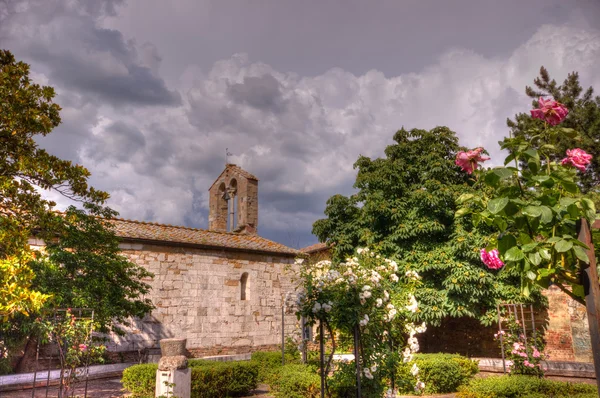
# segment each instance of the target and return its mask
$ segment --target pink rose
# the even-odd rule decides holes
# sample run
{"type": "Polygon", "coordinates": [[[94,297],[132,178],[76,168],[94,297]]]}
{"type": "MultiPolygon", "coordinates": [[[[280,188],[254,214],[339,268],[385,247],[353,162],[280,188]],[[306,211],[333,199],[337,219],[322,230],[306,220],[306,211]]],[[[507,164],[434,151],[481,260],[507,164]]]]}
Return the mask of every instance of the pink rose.
{"type": "Polygon", "coordinates": [[[539,358],[541,355],[539,351],[534,347],[532,356],[535,358],[539,358]]]}
{"type": "Polygon", "coordinates": [[[574,149],[570,149],[566,151],[567,157],[562,160],[561,163],[563,165],[571,165],[575,167],[581,171],[585,171],[586,167],[590,162],[593,157],[580,148],[576,148],[574,149]]]}
{"type": "Polygon", "coordinates": [[[490,159],[489,157],[481,154],[484,149],[480,147],[475,149],[464,152],[459,152],[456,156],[455,164],[461,167],[461,169],[471,175],[473,171],[477,169],[478,165],[478,162],[483,162],[490,159]]]}
{"type": "Polygon", "coordinates": [[[494,249],[489,252],[488,253],[485,249],[481,249],[480,252],[481,260],[488,268],[497,270],[503,267],[504,263],[500,259],[498,250],[494,249]]]}
{"type": "Polygon", "coordinates": [[[557,125],[565,119],[569,112],[567,108],[562,104],[552,99],[545,100],[541,96],[538,101],[538,109],[534,109],[530,111],[533,118],[544,120],[548,123],[553,126],[557,125]]]}
{"type": "Polygon", "coordinates": [[[79,350],[81,351],[85,351],[87,349],[87,345],[85,344],[80,344],[79,346],[79,350]]]}

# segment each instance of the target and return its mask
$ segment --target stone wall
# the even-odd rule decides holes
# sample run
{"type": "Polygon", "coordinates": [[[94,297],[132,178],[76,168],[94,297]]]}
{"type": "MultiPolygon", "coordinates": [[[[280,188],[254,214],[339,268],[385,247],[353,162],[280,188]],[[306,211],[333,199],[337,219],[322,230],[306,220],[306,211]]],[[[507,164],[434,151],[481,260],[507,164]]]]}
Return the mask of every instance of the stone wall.
{"type": "MultiPolygon", "coordinates": [[[[295,265],[292,257],[262,255],[222,250],[210,250],[129,243],[122,243],[123,254],[132,261],[151,271],[155,276],[147,281],[153,287],[149,297],[157,308],[143,320],[135,320],[126,336],[111,336],[113,341],[107,348],[112,351],[135,351],[147,348],[158,347],[158,341],[163,338],[187,338],[187,347],[192,354],[200,355],[235,354],[261,349],[271,349],[281,342],[281,319],[282,297],[294,290],[291,280],[291,271],[285,270],[295,265]],[[246,286],[246,300],[241,300],[241,278],[244,273],[248,274],[246,286]]],[[[293,313],[288,313],[285,320],[285,334],[291,336],[297,328],[297,319],[293,313]]]]}
{"type": "Polygon", "coordinates": [[[545,353],[549,355],[551,360],[560,361],[589,362],[593,362],[586,308],[572,299],[556,287],[551,287],[543,293],[548,299],[549,305],[547,318],[548,322],[545,337],[547,344],[545,353]]]}

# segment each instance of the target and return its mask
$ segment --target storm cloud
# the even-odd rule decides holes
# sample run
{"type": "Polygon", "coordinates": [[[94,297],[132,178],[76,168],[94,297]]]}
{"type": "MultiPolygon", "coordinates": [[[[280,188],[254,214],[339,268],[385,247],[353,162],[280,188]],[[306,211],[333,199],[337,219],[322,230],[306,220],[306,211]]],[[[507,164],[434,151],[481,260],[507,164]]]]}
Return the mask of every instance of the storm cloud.
{"type": "Polygon", "coordinates": [[[260,3],[177,1],[166,8],[165,3],[149,1],[0,1],[0,47],[13,51],[17,57],[31,63],[35,81],[56,87],[64,123],[40,143],[52,152],[81,163],[92,171],[92,184],[111,193],[110,205],[128,218],[207,228],[208,188],[224,167],[226,147],[233,155],[228,159],[259,177],[259,234],[295,247],[316,242],[310,232],[313,221],[322,217],[326,199],[336,193],[351,194],[355,175],[353,164],[360,155],[381,156],[398,128],[431,128],[443,124],[457,132],[464,146],[486,146],[495,160],[501,156],[497,143],[506,133],[506,118],[529,109],[531,102],[523,93],[543,64],[558,81],[577,69],[584,85],[600,88],[600,30],[591,22],[599,9],[593,2],[578,1],[567,7],[561,1],[533,1],[516,13],[507,11],[518,1],[482,7],[481,2],[458,1],[463,9],[426,1],[400,7],[394,2],[342,2],[311,3],[291,1],[260,3]]]}

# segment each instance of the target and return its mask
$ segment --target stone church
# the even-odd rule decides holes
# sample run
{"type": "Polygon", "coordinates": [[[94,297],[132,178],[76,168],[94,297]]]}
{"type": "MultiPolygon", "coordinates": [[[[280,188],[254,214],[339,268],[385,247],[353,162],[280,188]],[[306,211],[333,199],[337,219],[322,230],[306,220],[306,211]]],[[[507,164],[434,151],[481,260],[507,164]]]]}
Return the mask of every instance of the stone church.
{"type": "MultiPolygon", "coordinates": [[[[123,254],[133,262],[144,267],[155,275],[147,281],[152,287],[150,297],[156,309],[143,319],[135,321],[125,337],[113,336],[107,349],[118,352],[133,352],[158,347],[159,340],[165,338],[187,338],[187,348],[193,356],[236,354],[262,349],[273,349],[281,342],[282,328],[282,307],[287,297],[294,292],[292,276],[299,251],[258,236],[258,178],[234,164],[227,164],[224,170],[209,189],[209,225],[208,230],[120,219],[114,220],[116,232],[122,239],[121,247],[123,254]]],[[[285,311],[285,335],[292,335],[298,320],[291,311],[285,311]]]]}

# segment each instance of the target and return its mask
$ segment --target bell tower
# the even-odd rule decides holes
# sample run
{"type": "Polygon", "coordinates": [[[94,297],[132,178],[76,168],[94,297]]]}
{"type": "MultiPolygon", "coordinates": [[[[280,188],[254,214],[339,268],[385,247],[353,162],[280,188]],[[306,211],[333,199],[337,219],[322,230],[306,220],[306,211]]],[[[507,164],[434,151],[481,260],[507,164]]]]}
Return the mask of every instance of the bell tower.
{"type": "Polygon", "coordinates": [[[225,168],[209,189],[209,230],[253,234],[257,234],[258,212],[258,179],[253,175],[234,164],[226,164],[225,168]]]}

